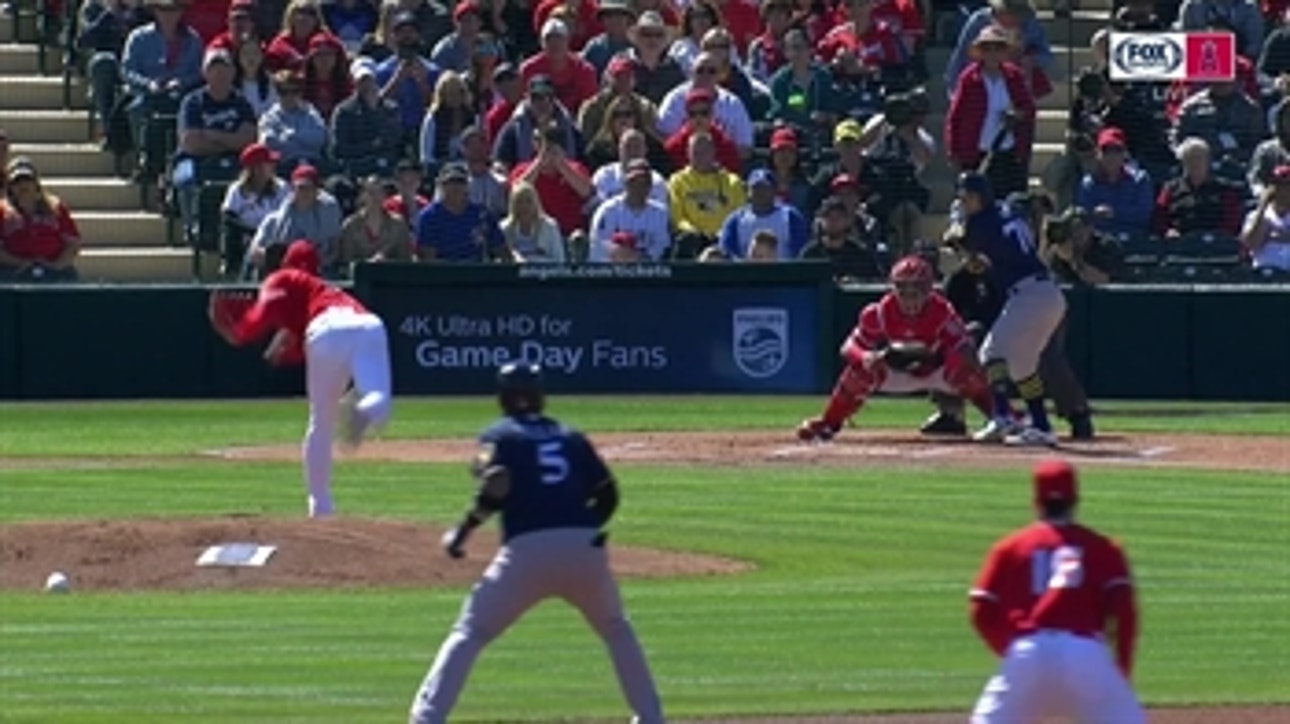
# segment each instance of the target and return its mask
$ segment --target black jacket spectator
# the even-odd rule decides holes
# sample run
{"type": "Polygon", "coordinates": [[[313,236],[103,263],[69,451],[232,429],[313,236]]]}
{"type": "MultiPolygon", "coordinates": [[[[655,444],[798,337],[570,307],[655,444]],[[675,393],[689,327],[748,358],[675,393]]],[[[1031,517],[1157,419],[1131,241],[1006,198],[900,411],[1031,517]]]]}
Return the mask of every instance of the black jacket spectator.
{"type": "Polygon", "coordinates": [[[96,2],[89,2],[82,5],[79,23],[80,32],[76,40],[76,49],[87,52],[108,52],[119,56],[131,30],[152,21],[151,13],[142,7],[132,8],[118,0],[110,0],[107,4],[96,2]],[[109,9],[108,5],[115,5],[119,3],[123,6],[118,10],[109,9]]]}
{"type": "Polygon", "coordinates": [[[1265,39],[1257,64],[1257,69],[1260,74],[1276,79],[1283,75],[1290,73],[1290,26],[1281,26],[1265,39]]]}
{"type": "Polygon", "coordinates": [[[403,131],[397,105],[394,101],[380,98],[379,91],[374,92],[370,68],[365,66],[355,75],[356,89],[354,94],[340,103],[332,115],[330,127],[330,155],[332,159],[347,165],[356,175],[365,175],[383,170],[388,175],[403,153],[403,131]]]}

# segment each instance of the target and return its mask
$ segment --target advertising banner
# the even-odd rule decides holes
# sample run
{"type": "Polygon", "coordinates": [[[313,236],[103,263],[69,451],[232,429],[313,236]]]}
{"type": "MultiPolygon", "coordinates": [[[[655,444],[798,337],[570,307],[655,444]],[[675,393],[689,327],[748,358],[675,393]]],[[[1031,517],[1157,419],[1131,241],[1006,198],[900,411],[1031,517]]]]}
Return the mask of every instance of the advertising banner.
{"type": "Polygon", "coordinates": [[[389,327],[395,391],[404,394],[478,394],[492,391],[496,367],[509,361],[525,360],[542,364],[552,390],[570,392],[684,393],[689,392],[804,393],[818,390],[821,296],[817,285],[787,282],[783,285],[711,286],[655,284],[529,284],[453,286],[371,285],[364,294],[389,327]]]}

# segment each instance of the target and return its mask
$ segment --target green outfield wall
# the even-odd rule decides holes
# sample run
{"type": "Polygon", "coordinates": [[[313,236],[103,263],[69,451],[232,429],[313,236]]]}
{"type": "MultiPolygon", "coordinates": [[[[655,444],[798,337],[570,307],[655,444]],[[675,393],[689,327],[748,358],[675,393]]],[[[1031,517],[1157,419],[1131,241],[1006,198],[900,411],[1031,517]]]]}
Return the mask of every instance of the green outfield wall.
{"type": "MultiPolygon", "coordinates": [[[[407,394],[475,394],[489,392],[495,364],[522,357],[543,363],[555,392],[610,392],[773,394],[822,392],[831,386],[838,367],[837,347],[863,305],[883,293],[878,285],[841,289],[832,284],[826,267],[812,264],[587,267],[431,266],[380,264],[357,267],[353,291],[387,321],[396,392],[407,394]]],[[[62,286],[0,287],[0,399],[202,398],[272,396],[300,393],[304,386],[300,369],[270,369],[260,359],[261,347],[234,350],[211,332],[206,320],[207,286],[62,286]]],[[[1290,286],[1116,286],[1094,290],[1068,289],[1068,349],[1074,366],[1095,398],[1290,401],[1290,286]]]]}

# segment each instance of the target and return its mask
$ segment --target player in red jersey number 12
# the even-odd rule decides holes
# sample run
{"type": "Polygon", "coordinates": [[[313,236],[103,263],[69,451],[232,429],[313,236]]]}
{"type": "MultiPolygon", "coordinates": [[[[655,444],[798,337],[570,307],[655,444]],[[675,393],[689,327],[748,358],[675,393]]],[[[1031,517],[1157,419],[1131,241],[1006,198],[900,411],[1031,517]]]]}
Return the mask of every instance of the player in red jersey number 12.
{"type": "Polygon", "coordinates": [[[999,669],[980,696],[971,720],[974,724],[1029,724],[1048,716],[1060,716],[1084,723],[1144,724],[1146,718],[1130,683],[1137,632],[1137,610],[1126,556],[1118,544],[1073,520],[1078,494],[1075,469],[1065,461],[1049,460],[1039,463],[1034,472],[1034,504],[1041,519],[1001,539],[991,549],[970,593],[972,624],[989,647],[1003,659],[999,669]],[[1114,659],[1102,637],[1107,630],[1113,630],[1114,659]]]}
{"type": "Polygon", "coordinates": [[[309,241],[297,240],[288,247],[281,266],[264,280],[255,299],[213,289],[208,310],[213,329],[233,346],[243,346],[274,334],[264,356],[271,365],[305,364],[309,417],[302,453],[310,517],[329,517],[334,511],[331,489],[334,429],[339,421],[346,444],[357,446],[366,431],[386,425],[391,411],[391,375],[386,331],[381,319],[344,291],[320,279],[318,253],[309,241]],[[353,394],[344,395],[352,379],[353,394]]]}

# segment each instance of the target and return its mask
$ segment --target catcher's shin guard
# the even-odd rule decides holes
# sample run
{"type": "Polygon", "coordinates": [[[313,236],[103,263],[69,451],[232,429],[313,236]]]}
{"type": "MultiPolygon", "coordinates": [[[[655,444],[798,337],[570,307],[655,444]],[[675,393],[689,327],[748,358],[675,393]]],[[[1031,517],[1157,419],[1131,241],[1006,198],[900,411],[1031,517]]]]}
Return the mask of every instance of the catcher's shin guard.
{"type": "Polygon", "coordinates": [[[869,396],[880,387],[885,375],[885,369],[881,367],[870,369],[855,365],[848,365],[840,375],[822,416],[822,422],[839,429],[849,418],[861,409],[869,396]]]}
{"type": "Polygon", "coordinates": [[[970,400],[975,407],[989,420],[995,415],[995,405],[988,378],[984,369],[973,361],[951,358],[945,365],[945,380],[959,395],[970,400]]]}

